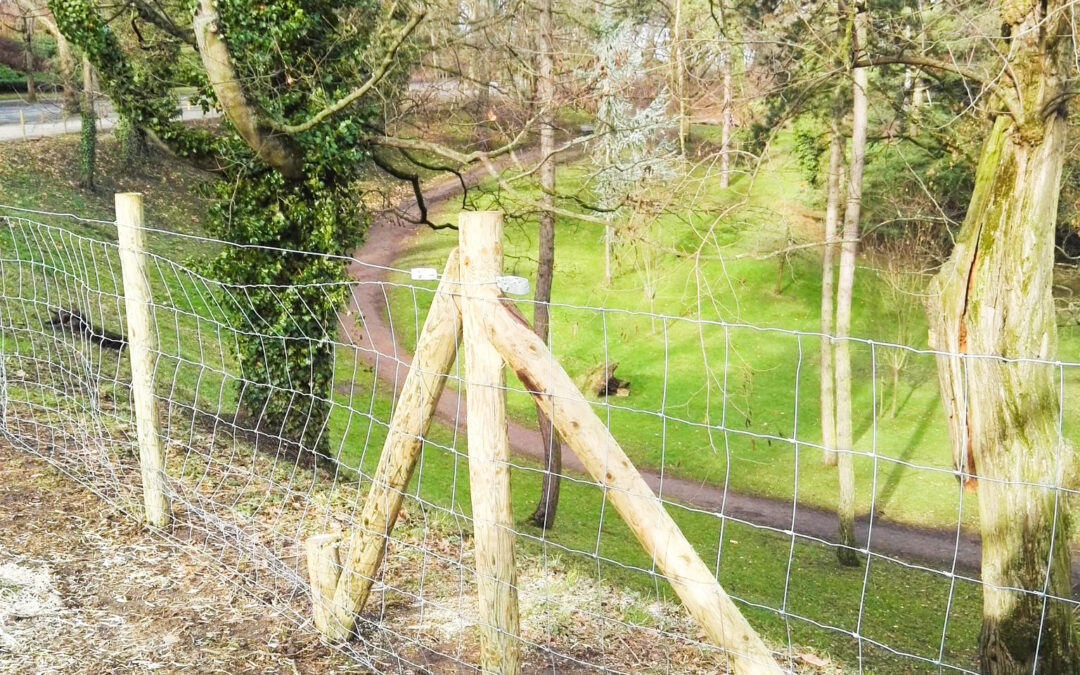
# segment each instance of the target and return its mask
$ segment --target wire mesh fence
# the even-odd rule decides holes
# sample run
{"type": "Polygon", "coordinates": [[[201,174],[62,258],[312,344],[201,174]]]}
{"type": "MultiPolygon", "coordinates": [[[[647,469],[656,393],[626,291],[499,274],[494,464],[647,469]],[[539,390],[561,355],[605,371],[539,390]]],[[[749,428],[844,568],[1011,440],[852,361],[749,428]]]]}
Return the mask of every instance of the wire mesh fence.
{"type": "MultiPolygon", "coordinates": [[[[978,672],[975,659],[985,586],[979,573],[978,497],[957,478],[937,391],[935,351],[851,338],[857,396],[857,442],[849,450],[856,480],[856,568],[836,565],[836,469],[822,464],[818,401],[819,334],[662,313],[552,303],[552,354],[588,394],[591,406],[784,670],[794,672],[978,672]],[[622,386],[609,386],[609,365],[618,362],[622,386]],[[894,373],[903,362],[903,388],[894,373]]],[[[435,282],[410,281],[410,271],[349,259],[348,304],[324,333],[299,335],[250,320],[253,287],[222,282],[198,263],[231,244],[149,228],[155,379],[173,524],[162,536],[198,543],[224,574],[299,625],[312,624],[311,593],[304,543],[311,535],[363,530],[361,513],[435,289],[435,282]],[[333,348],[333,380],[324,392],[276,381],[237,358],[241,344],[290,341],[333,348]],[[240,401],[253,387],[287,400],[283,418],[311,419],[319,428],[297,440],[242,408],[240,401]]],[[[137,517],[142,503],[120,259],[112,223],[8,209],[0,218],[0,409],[4,440],[49,462],[137,517]]],[[[611,486],[593,478],[567,449],[558,518],[548,531],[527,522],[546,470],[529,391],[513,379],[506,385],[520,628],[524,672],[692,673],[725,670],[733,654],[713,644],[671,591],[672,578],[637,543],[612,506],[611,486]]],[[[479,672],[481,646],[464,397],[468,382],[460,358],[452,367],[391,535],[383,540],[385,557],[352,639],[334,644],[376,672],[479,672]]],[[[1076,405],[1078,363],[1020,360],[1006,363],[1048,371],[1058,394],[1058,432],[1064,448],[1078,432],[1062,412],[1076,405]]],[[[1039,598],[1043,616],[1059,607],[1074,612],[1078,600],[1050,590],[1051,560],[1043,578],[1019,592],[1039,598]]],[[[1066,512],[1076,488],[1062,470],[1055,481],[1017,485],[1047,495],[1066,512]]],[[[295,311],[294,287],[272,287],[269,294],[295,311]]],[[[308,287],[303,292],[333,294],[335,288],[308,287]]],[[[281,251],[299,261],[314,254],[281,251]]],[[[1068,530],[1049,535],[1067,543],[1068,530]]]]}

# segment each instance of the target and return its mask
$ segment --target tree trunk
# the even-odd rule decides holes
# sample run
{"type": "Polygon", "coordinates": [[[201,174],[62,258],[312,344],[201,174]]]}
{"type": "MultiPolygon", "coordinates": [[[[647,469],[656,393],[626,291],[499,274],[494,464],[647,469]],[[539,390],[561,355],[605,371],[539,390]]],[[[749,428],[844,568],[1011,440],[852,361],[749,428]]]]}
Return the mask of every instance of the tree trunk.
{"type": "Polygon", "coordinates": [[[24,16],[23,21],[24,57],[27,91],[26,101],[31,103],[36,102],[36,88],[34,72],[36,64],[33,49],[33,38],[32,19],[28,16],[24,16]]]}
{"type": "MultiPolygon", "coordinates": [[[[910,114],[905,118],[908,124],[908,134],[913,137],[917,137],[920,133],[921,111],[926,95],[926,81],[920,69],[913,69],[913,76],[910,105],[910,114]]],[[[926,32],[923,14],[923,5],[922,0],[916,1],[915,18],[918,24],[918,41],[920,53],[926,46],[926,32]]]]}
{"type": "Polygon", "coordinates": [[[722,52],[722,58],[724,66],[722,93],[723,98],[722,105],[721,128],[721,164],[720,187],[727,188],[730,183],[730,143],[731,129],[733,125],[732,108],[732,59],[730,47],[725,45],[722,52]]]}
{"type": "Polygon", "coordinates": [[[147,142],[145,132],[137,126],[130,116],[121,113],[114,132],[126,170],[130,172],[135,172],[148,152],[147,142]]]}
{"type": "Polygon", "coordinates": [[[675,0],[672,39],[672,64],[675,70],[673,86],[678,106],[678,130],[679,150],[681,155],[686,156],[686,144],[689,128],[688,112],[686,102],[686,92],[685,63],[682,45],[682,0],[675,0]]]}
{"type": "Polygon", "coordinates": [[[260,159],[288,179],[296,179],[302,177],[303,163],[303,153],[288,136],[274,132],[265,125],[256,106],[250,102],[241,80],[235,70],[229,48],[220,30],[220,21],[214,0],[200,0],[192,25],[198,46],[197,50],[220,109],[247,144],[260,159]]]}
{"type": "Polygon", "coordinates": [[[78,89],[76,81],[75,62],[72,52],[71,45],[59,29],[51,15],[42,11],[40,7],[29,0],[20,0],[19,4],[24,11],[33,13],[36,21],[41,23],[45,29],[55,40],[57,52],[57,63],[62,90],[62,108],[64,112],[76,114],[79,110],[79,102],[78,89]]]}
{"type": "MultiPolygon", "coordinates": [[[[853,68],[852,141],[847,200],[845,211],[837,296],[835,360],[836,390],[836,420],[839,484],[838,517],[839,521],[837,557],[841,564],[854,565],[858,562],[854,547],[855,486],[853,464],[853,433],[850,355],[848,337],[850,333],[851,314],[861,203],[867,129],[868,102],[867,97],[868,73],[867,68],[853,68]]],[[[869,17],[864,5],[855,9],[852,57],[858,57],[865,42],[869,17]]]]}
{"type": "MultiPolygon", "coordinates": [[[[781,295],[783,287],[783,275],[787,260],[787,254],[784,253],[778,256],[778,262],[777,275],[774,287],[774,294],[778,296],[781,295]]],[[[787,248],[790,244],[790,235],[784,239],[784,247],[787,248]]]]}
{"type": "Polygon", "coordinates": [[[71,113],[79,111],[78,92],[75,81],[74,62],[70,42],[57,30],[54,34],[57,46],[58,67],[62,90],[61,99],[62,110],[67,113],[71,113]]]}
{"type": "Polygon", "coordinates": [[[603,238],[604,242],[604,274],[603,283],[605,287],[610,286],[612,282],[612,274],[611,263],[614,232],[613,226],[609,222],[605,225],[603,238]]]}
{"type": "MultiPolygon", "coordinates": [[[[540,55],[538,89],[539,102],[547,111],[540,125],[540,150],[542,162],[538,172],[541,190],[540,203],[544,208],[539,215],[537,284],[534,297],[534,331],[543,342],[548,343],[550,322],[549,311],[554,261],[554,214],[550,209],[554,204],[555,177],[554,128],[555,93],[554,89],[553,0],[544,0],[540,18],[540,55]]],[[[546,530],[554,525],[558,505],[562,464],[561,442],[554,434],[552,423],[537,403],[536,411],[545,457],[545,470],[539,503],[530,518],[533,523],[546,530]]]]}
{"type": "Polygon", "coordinates": [[[1080,654],[1071,605],[1051,598],[1071,598],[1068,508],[1060,502],[1062,485],[1076,485],[1074,447],[1060,434],[1060,368],[1042,361],[1055,359],[1057,339],[1052,287],[1056,219],[1067,132],[1065,83],[1057,78],[1066,71],[1064,2],[1002,5],[1012,85],[995,95],[1011,112],[998,116],[982,151],[970,204],[951,256],[931,283],[928,310],[932,345],[948,355],[938,357],[939,380],[953,444],[955,466],[969,488],[977,485],[982,539],[983,621],[979,641],[981,671],[991,675],[1080,674],[1080,654]]]}
{"type": "MultiPolygon", "coordinates": [[[[831,336],[833,332],[834,294],[834,266],[835,246],[840,210],[841,177],[843,156],[843,139],[839,130],[839,125],[834,114],[832,129],[826,189],[826,207],[822,270],[821,319],[821,333],[825,336],[831,336]]],[[[837,464],[836,444],[835,385],[833,366],[833,341],[827,337],[821,339],[820,352],[820,393],[823,463],[832,466],[837,464]]]]}
{"type": "Polygon", "coordinates": [[[95,186],[96,160],[97,122],[94,100],[93,71],[89,60],[84,56],[82,63],[83,93],[80,110],[81,124],[81,130],[79,152],[79,162],[80,185],[83,189],[93,190],[95,186]]]}
{"type": "Polygon", "coordinates": [[[895,419],[897,414],[898,402],[898,396],[899,376],[901,368],[898,366],[892,366],[892,385],[890,411],[890,418],[895,419]]]}
{"type": "MultiPolygon", "coordinates": [[[[1073,473],[1075,457],[1072,445],[1059,434],[1058,370],[1054,366],[1035,362],[1007,362],[997,359],[938,356],[939,376],[958,468],[969,487],[978,486],[983,552],[984,609],[979,658],[984,674],[1080,673],[1080,656],[1069,605],[1044,598],[1043,589],[1052,596],[1071,598],[1070,563],[1065,505],[1058,504],[1059,488],[1073,473]]],[[[1054,233],[1067,126],[1061,113],[1056,113],[1045,123],[1041,139],[1028,142],[1010,117],[999,116],[982,153],[970,206],[952,255],[932,284],[929,311],[934,347],[952,354],[989,354],[1015,359],[1055,359],[1056,329],[1052,295],[1054,233]]]]}

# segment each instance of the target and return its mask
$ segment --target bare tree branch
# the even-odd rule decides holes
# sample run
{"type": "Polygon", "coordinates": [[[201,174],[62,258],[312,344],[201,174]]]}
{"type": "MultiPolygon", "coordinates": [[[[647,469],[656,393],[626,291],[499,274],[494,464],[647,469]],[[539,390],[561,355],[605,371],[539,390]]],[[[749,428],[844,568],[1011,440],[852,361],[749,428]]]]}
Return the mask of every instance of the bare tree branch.
{"type": "Polygon", "coordinates": [[[956,63],[915,55],[896,55],[894,56],[868,56],[855,62],[854,67],[870,67],[888,65],[905,65],[922,67],[954,73],[970,80],[977,82],[989,91],[997,95],[1005,106],[1009,114],[1018,122],[1024,119],[1023,113],[1011,92],[995,83],[994,79],[956,63]]]}
{"type": "Polygon", "coordinates": [[[393,63],[394,57],[401,46],[426,14],[422,12],[413,16],[405,26],[402,32],[391,46],[375,71],[365,82],[334,103],[320,111],[305,122],[293,125],[285,124],[272,120],[268,121],[268,126],[276,131],[289,134],[301,133],[310,129],[328,117],[340,111],[361,97],[379,83],[386,75],[393,63]]]}
{"type": "Polygon", "coordinates": [[[177,24],[168,16],[143,0],[134,0],[134,6],[139,16],[166,33],[193,47],[197,47],[193,30],[183,28],[177,24]]]}

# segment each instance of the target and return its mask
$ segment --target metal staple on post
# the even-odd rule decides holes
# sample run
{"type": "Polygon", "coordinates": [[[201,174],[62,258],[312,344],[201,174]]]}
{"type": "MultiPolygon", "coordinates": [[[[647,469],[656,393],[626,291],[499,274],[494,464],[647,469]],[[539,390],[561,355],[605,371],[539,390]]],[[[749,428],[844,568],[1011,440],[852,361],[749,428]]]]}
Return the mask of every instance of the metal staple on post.
{"type": "Polygon", "coordinates": [[[151,297],[148,278],[145,237],[143,226],[143,201],[141,193],[119,193],[115,195],[116,217],[128,329],[128,347],[132,376],[132,396],[136,421],[144,501],[147,523],[157,527],[167,527],[170,521],[170,506],[167,494],[160,426],[154,391],[154,358],[152,350],[158,344],[152,316],[151,297]]]}

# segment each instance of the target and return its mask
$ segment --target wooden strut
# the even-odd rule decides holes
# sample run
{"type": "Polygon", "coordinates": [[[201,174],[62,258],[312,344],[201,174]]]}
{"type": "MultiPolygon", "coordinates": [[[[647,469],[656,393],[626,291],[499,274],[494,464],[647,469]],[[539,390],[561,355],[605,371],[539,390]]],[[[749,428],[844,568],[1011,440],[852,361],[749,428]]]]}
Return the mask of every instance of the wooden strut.
{"type": "Polygon", "coordinates": [[[750,675],[779,675],[784,672],[774,660],[771,652],[742,615],[618,444],[606,426],[517,309],[493,288],[483,286],[481,290],[492,310],[483,314],[487,336],[593,477],[605,490],[608,498],[668,580],[687,608],[713,642],[728,652],[735,673],[750,675]]]}
{"type": "Polygon", "coordinates": [[[502,270],[502,212],[462,212],[459,223],[459,240],[461,249],[463,338],[466,374],[467,432],[477,588],[480,625],[480,663],[482,672],[515,675],[520,671],[519,611],[514,546],[515,536],[510,487],[509,446],[506,413],[505,369],[502,359],[490,341],[487,328],[497,307],[484,299],[502,270]]]}
{"type": "Polygon", "coordinates": [[[160,423],[154,389],[155,351],[158,347],[152,306],[143,218],[143,197],[141,193],[117,193],[115,197],[116,219],[127,323],[132,380],[131,388],[136,423],[146,523],[159,528],[169,527],[171,515],[160,423]]]}
{"type": "MultiPolygon", "coordinates": [[[[398,516],[406,487],[409,483],[448,373],[455,360],[461,333],[460,311],[456,296],[459,268],[457,250],[449,255],[443,278],[436,292],[419,338],[415,355],[396,404],[382,452],[362,513],[359,526],[352,531],[345,564],[339,567],[341,577],[328,587],[311,570],[315,615],[318,623],[320,607],[329,606],[332,614],[319,629],[328,640],[338,641],[347,639],[353,630],[356,616],[364,607],[384,556],[389,537],[398,516]]],[[[319,569],[327,568],[325,560],[331,556],[333,565],[338,566],[338,548],[324,544],[309,544],[309,566],[319,569]],[[316,546],[315,564],[311,562],[311,546],[316,546]]]]}

